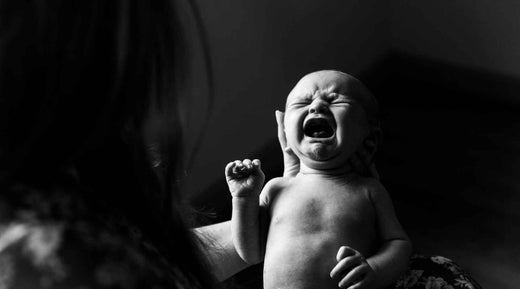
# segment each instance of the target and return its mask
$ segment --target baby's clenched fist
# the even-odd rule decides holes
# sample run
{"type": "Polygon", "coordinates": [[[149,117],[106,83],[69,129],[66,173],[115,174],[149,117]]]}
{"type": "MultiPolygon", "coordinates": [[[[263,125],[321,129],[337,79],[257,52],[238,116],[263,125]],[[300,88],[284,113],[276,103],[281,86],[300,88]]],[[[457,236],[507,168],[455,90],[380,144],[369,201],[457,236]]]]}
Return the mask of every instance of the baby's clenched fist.
{"type": "Polygon", "coordinates": [[[375,277],[375,273],[362,254],[353,248],[346,246],[342,246],[338,251],[336,258],[338,262],[332,270],[330,274],[331,278],[338,280],[338,288],[359,289],[365,289],[370,288],[375,277]]]}
{"type": "Polygon", "coordinates": [[[265,176],[261,169],[261,165],[259,160],[255,159],[252,161],[248,159],[244,159],[243,161],[236,160],[236,161],[228,163],[225,169],[226,178],[232,197],[243,197],[258,196],[260,193],[265,180],[265,176]]]}

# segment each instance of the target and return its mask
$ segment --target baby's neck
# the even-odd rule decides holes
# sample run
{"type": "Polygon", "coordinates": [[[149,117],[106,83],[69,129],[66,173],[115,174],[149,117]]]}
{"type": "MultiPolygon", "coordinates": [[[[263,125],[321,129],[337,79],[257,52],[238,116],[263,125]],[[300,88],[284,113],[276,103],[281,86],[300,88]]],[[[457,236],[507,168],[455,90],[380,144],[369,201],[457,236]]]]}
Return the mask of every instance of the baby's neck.
{"type": "Polygon", "coordinates": [[[325,169],[319,169],[306,166],[303,162],[300,162],[300,170],[299,175],[311,175],[327,177],[343,177],[351,174],[354,172],[350,164],[346,164],[343,166],[335,168],[325,169]]]}

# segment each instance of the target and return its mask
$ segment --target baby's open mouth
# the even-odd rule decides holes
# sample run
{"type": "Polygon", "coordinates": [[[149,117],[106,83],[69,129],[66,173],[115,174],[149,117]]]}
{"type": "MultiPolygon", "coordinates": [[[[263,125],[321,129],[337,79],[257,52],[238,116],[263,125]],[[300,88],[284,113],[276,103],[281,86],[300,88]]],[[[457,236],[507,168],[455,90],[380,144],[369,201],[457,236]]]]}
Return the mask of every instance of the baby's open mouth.
{"type": "Polygon", "coordinates": [[[314,118],[307,120],[304,124],[304,135],[308,137],[317,138],[328,138],[333,136],[334,134],[334,130],[330,123],[325,119],[323,118],[314,118]]]}

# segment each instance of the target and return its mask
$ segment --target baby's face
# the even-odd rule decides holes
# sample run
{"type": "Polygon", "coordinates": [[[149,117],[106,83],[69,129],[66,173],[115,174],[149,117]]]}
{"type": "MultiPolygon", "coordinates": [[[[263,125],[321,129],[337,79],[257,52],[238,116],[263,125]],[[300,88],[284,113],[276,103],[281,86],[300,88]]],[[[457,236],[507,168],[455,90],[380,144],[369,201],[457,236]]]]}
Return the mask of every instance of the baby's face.
{"type": "Polygon", "coordinates": [[[351,156],[362,143],[369,133],[369,125],[364,107],[369,103],[371,95],[364,85],[356,79],[346,74],[336,71],[317,71],[302,78],[290,93],[287,99],[284,124],[288,145],[306,166],[315,169],[334,169],[343,167],[351,156]]]}

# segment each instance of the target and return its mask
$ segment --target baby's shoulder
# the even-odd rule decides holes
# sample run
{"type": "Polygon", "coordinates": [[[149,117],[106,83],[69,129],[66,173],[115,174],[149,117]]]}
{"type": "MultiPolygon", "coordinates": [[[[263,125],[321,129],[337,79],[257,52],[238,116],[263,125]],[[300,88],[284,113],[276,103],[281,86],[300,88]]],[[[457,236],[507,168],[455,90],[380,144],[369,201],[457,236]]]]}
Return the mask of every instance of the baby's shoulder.
{"type": "Polygon", "coordinates": [[[277,177],[268,181],[265,185],[263,191],[270,194],[279,192],[285,189],[289,186],[291,182],[291,178],[281,177],[277,177]]]}
{"type": "Polygon", "coordinates": [[[369,177],[360,176],[357,180],[357,184],[367,195],[372,201],[380,197],[387,194],[386,190],[379,180],[375,178],[369,177]]]}
{"type": "Polygon", "coordinates": [[[367,194],[371,194],[379,192],[384,189],[383,185],[381,184],[379,180],[375,178],[358,175],[356,175],[355,178],[352,178],[350,184],[352,185],[359,190],[361,190],[367,193],[367,194]]]}
{"type": "Polygon", "coordinates": [[[271,200],[279,193],[287,188],[290,184],[290,178],[281,177],[277,177],[268,181],[265,185],[260,196],[262,200],[264,200],[267,204],[271,200]]]}
{"type": "Polygon", "coordinates": [[[356,175],[355,182],[359,185],[368,188],[376,188],[380,186],[381,186],[381,184],[379,180],[375,178],[371,177],[362,176],[360,175],[356,175]]]}

